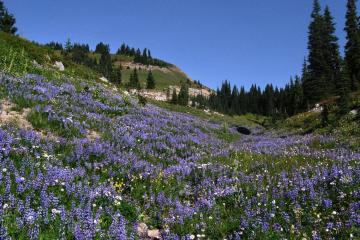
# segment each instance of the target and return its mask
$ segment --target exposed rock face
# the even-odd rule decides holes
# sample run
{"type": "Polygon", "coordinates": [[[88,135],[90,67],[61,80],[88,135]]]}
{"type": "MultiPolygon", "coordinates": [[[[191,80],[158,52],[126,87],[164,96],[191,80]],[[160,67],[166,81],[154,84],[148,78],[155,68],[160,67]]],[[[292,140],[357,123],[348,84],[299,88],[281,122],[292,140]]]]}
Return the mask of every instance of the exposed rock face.
{"type": "Polygon", "coordinates": [[[152,239],[161,239],[161,235],[159,230],[157,229],[153,229],[155,230],[148,230],[148,231],[147,233],[149,238],[152,239]]]}
{"type": "Polygon", "coordinates": [[[60,71],[65,71],[65,68],[62,62],[55,61],[57,62],[54,63],[54,67],[58,69],[60,71]]]}
{"type": "Polygon", "coordinates": [[[137,226],[137,232],[139,237],[142,238],[146,238],[148,235],[148,228],[146,224],[144,223],[139,223],[137,226]]]}
{"type": "Polygon", "coordinates": [[[149,230],[147,225],[144,223],[138,223],[137,226],[137,233],[140,239],[161,239],[161,233],[159,229],[155,229],[149,230]]]}
{"type": "Polygon", "coordinates": [[[355,109],[351,111],[350,110],[350,114],[354,116],[356,116],[359,112],[360,111],[355,109]]]}
{"type": "Polygon", "coordinates": [[[100,80],[106,83],[108,83],[109,82],[107,78],[103,77],[99,78],[100,80]]]}
{"type": "Polygon", "coordinates": [[[21,112],[13,111],[12,108],[16,106],[14,104],[10,102],[5,100],[0,103],[0,122],[3,123],[15,123],[20,127],[25,129],[32,130],[33,129],[31,123],[27,121],[27,116],[30,111],[30,109],[26,108],[21,112]]]}
{"type": "Polygon", "coordinates": [[[314,108],[310,110],[310,112],[319,113],[323,111],[323,106],[318,103],[319,104],[316,104],[314,108]]]}

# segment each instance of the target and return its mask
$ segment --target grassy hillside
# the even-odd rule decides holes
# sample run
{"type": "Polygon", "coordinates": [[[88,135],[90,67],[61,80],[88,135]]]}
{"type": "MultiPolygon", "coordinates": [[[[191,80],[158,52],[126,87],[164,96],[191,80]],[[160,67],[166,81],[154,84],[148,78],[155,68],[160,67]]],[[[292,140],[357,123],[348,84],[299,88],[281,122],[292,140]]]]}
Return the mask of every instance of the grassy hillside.
{"type": "Polygon", "coordinates": [[[191,107],[182,106],[180,105],[176,105],[165,102],[149,101],[152,103],[160,107],[174,112],[178,112],[190,114],[211,122],[223,123],[229,126],[233,125],[248,126],[255,127],[259,127],[266,121],[266,117],[250,114],[238,116],[232,116],[211,112],[206,113],[204,110],[191,107]]]}
{"type": "MultiPolygon", "coordinates": [[[[186,82],[187,77],[182,74],[174,71],[165,72],[158,70],[154,70],[153,73],[156,83],[156,89],[158,90],[162,90],[166,89],[169,85],[175,85],[180,86],[181,81],[186,82]]],[[[146,86],[146,80],[148,73],[148,71],[144,70],[139,70],[138,72],[141,85],[144,89],[146,86]]],[[[134,71],[130,69],[125,69],[122,71],[122,75],[123,83],[125,84],[129,82],[130,74],[134,71]]]]}
{"type": "Polygon", "coordinates": [[[58,51],[54,51],[49,48],[29,41],[20,37],[9,35],[0,31],[0,54],[2,57],[0,61],[1,67],[6,72],[17,75],[22,75],[26,73],[36,73],[51,77],[59,78],[62,76],[82,78],[93,81],[97,81],[100,76],[98,73],[84,66],[75,63],[68,58],[62,55],[58,51]],[[61,61],[65,66],[65,71],[60,73],[54,69],[52,65],[56,61],[61,61]],[[37,64],[33,64],[35,60],[37,64]]]}
{"type": "MultiPolygon", "coordinates": [[[[334,105],[329,108],[328,122],[324,124],[322,114],[319,112],[307,112],[299,114],[285,120],[286,121],[279,122],[277,128],[282,131],[287,133],[291,132],[299,134],[308,134],[310,133],[331,135],[335,137],[338,141],[348,145],[354,149],[360,149],[360,121],[359,117],[350,113],[343,115],[337,115],[338,108],[334,105]]],[[[360,106],[360,92],[351,94],[351,101],[350,105],[359,110],[360,106]]]]}
{"type": "MultiPolygon", "coordinates": [[[[38,64],[42,65],[49,70],[55,61],[61,61],[65,66],[65,71],[63,75],[81,77],[98,81],[98,79],[101,75],[85,66],[77,64],[71,61],[70,57],[62,55],[60,51],[55,51],[47,47],[29,41],[25,39],[0,32],[1,51],[2,56],[12,55],[12,57],[17,57],[14,55],[17,55],[23,59],[26,59],[26,72],[40,73],[38,68],[34,68],[32,63],[34,59],[38,64]],[[22,56],[21,57],[22,52],[26,53],[26,56],[22,56]],[[13,50],[13,54],[9,52],[13,50]]],[[[164,70],[153,70],[153,74],[156,81],[156,90],[163,90],[170,85],[175,85],[180,86],[181,82],[186,81],[188,77],[184,73],[174,68],[168,68],[164,70]]],[[[112,58],[116,65],[127,63],[131,63],[133,61],[133,57],[118,55],[113,55],[112,58]]],[[[139,70],[139,76],[142,87],[146,87],[146,78],[149,71],[145,70],[146,66],[143,66],[141,70],[139,70]]],[[[122,72],[123,85],[127,84],[133,70],[125,67],[122,72]]],[[[99,54],[92,53],[90,56],[98,60],[100,58],[99,54]]],[[[41,74],[49,74],[49,72],[45,73],[43,70],[41,74]]],[[[12,62],[8,58],[9,64],[12,62]]],[[[11,71],[16,72],[13,68],[11,71]]]]}
{"type": "Polygon", "coordinates": [[[319,128],[318,132],[304,135],[294,134],[294,129],[318,126],[319,114],[306,114],[286,120],[280,131],[259,131],[257,124],[267,120],[253,115],[230,117],[213,113],[207,114],[202,110],[157,102],[143,106],[130,96],[122,93],[110,85],[97,80],[98,76],[89,69],[72,63],[45,48],[22,39],[3,35],[0,44],[0,170],[0,239],[95,239],[141,239],[140,235],[161,237],[165,240],[182,239],[306,239],[353,239],[359,235],[359,172],[360,147],[342,138],[346,135],[359,136],[359,124],[350,116],[342,117],[334,131],[320,131],[332,127],[319,128]],[[232,124],[245,125],[252,129],[254,134],[249,136],[240,135],[232,128],[232,124]],[[66,72],[59,72],[51,66],[55,59],[64,61],[67,68],[66,72]],[[30,64],[35,58],[42,66],[30,64]]]}

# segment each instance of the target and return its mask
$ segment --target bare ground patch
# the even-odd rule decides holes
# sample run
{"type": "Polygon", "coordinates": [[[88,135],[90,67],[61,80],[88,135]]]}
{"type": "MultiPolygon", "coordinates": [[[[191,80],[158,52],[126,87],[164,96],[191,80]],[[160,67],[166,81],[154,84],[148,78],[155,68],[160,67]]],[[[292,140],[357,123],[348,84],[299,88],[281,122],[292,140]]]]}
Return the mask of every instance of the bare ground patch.
{"type": "Polygon", "coordinates": [[[21,128],[29,130],[33,130],[33,128],[30,122],[26,118],[31,109],[27,108],[23,108],[21,112],[15,111],[14,112],[15,105],[12,103],[6,100],[5,100],[1,102],[0,117],[0,123],[3,124],[15,124],[19,126],[21,128]]]}
{"type": "Polygon", "coordinates": [[[23,129],[30,130],[37,132],[42,138],[49,138],[55,140],[59,137],[53,135],[55,134],[49,132],[41,131],[34,129],[32,125],[27,119],[27,115],[30,113],[31,109],[29,108],[25,108],[20,111],[21,112],[13,110],[14,108],[15,110],[16,105],[12,103],[7,100],[4,100],[0,102],[0,124],[14,124],[23,129]]]}
{"type": "Polygon", "coordinates": [[[100,138],[101,137],[99,133],[93,130],[90,130],[86,137],[91,141],[95,141],[95,140],[100,138]]]}

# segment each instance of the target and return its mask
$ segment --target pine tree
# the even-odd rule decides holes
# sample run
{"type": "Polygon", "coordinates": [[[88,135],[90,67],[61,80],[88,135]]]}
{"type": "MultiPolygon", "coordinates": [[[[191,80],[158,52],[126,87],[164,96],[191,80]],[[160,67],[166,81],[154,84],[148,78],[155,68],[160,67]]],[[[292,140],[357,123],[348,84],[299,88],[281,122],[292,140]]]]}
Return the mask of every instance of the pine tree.
{"type": "Polygon", "coordinates": [[[151,71],[149,71],[147,78],[147,84],[146,88],[149,89],[155,89],[155,80],[151,71]]]}
{"type": "Polygon", "coordinates": [[[110,79],[110,81],[119,86],[120,84],[121,86],[122,81],[122,77],[121,66],[119,67],[113,68],[112,73],[110,79]]]}
{"type": "MultiPolygon", "coordinates": [[[[0,0],[0,23],[1,25],[1,20],[3,17],[5,11],[5,7],[3,2],[4,1],[0,0]]],[[[0,30],[2,28],[0,24],[0,30]]]]}
{"type": "Polygon", "coordinates": [[[130,76],[129,83],[129,87],[132,88],[140,90],[141,88],[137,71],[136,67],[133,72],[130,76]]]}
{"type": "Polygon", "coordinates": [[[173,90],[171,101],[172,104],[177,104],[178,102],[178,98],[177,93],[175,87],[173,90]]]}
{"type": "Polygon", "coordinates": [[[359,25],[357,13],[356,0],[348,0],[347,5],[346,21],[344,30],[345,30],[347,34],[346,36],[347,42],[345,48],[345,59],[348,66],[350,76],[351,86],[351,90],[355,91],[358,87],[360,79],[359,75],[360,73],[360,46],[359,25]]]}
{"type": "Polygon", "coordinates": [[[171,98],[170,99],[171,95],[170,88],[167,88],[166,94],[166,98],[168,102],[171,98]]]}
{"type": "Polygon", "coordinates": [[[304,93],[305,97],[309,104],[313,104],[322,99],[328,96],[328,90],[326,79],[328,71],[326,71],[327,67],[327,62],[324,56],[324,17],[320,14],[321,9],[320,4],[318,0],[314,0],[313,11],[311,15],[312,21],[309,27],[309,38],[308,43],[309,55],[308,60],[309,64],[308,68],[309,72],[309,76],[304,83],[304,93]]]}
{"type": "Polygon", "coordinates": [[[95,49],[95,53],[101,54],[106,53],[110,53],[110,49],[109,45],[105,44],[102,42],[101,42],[97,44],[95,49]]]}
{"type": "Polygon", "coordinates": [[[70,53],[72,49],[72,44],[70,38],[68,38],[65,44],[65,51],[68,53],[70,53]]]}
{"type": "Polygon", "coordinates": [[[188,87],[186,83],[182,83],[178,97],[178,104],[180,105],[187,106],[189,101],[189,96],[188,87]]]}
{"type": "Polygon", "coordinates": [[[124,42],[118,50],[117,53],[119,55],[127,55],[126,50],[126,45],[124,42]]]}
{"type": "Polygon", "coordinates": [[[310,75],[309,73],[307,60],[305,58],[304,60],[302,70],[302,74],[301,78],[302,86],[303,100],[302,105],[304,109],[309,110],[310,108],[310,104],[309,100],[305,94],[311,91],[309,86],[307,85],[310,83],[309,80],[310,75]]]}
{"type": "Polygon", "coordinates": [[[148,57],[147,53],[148,54],[147,48],[146,47],[143,51],[142,56],[143,58],[147,59],[148,57]]]}
{"type": "Polygon", "coordinates": [[[293,114],[296,114],[302,111],[303,109],[303,92],[301,78],[297,76],[295,77],[295,81],[293,89],[293,109],[293,114]]]}
{"type": "Polygon", "coordinates": [[[335,25],[333,22],[333,17],[332,17],[328,6],[326,6],[324,14],[324,19],[323,48],[323,53],[326,63],[325,76],[327,89],[326,96],[332,95],[336,93],[336,85],[340,78],[340,65],[341,59],[339,50],[338,39],[335,35],[335,25]]]}
{"type": "Polygon", "coordinates": [[[111,58],[109,46],[102,43],[99,43],[96,47],[96,52],[101,54],[99,64],[99,70],[106,78],[110,78],[113,71],[111,58]]]}
{"type": "Polygon", "coordinates": [[[272,116],[274,112],[274,89],[272,85],[270,84],[271,85],[266,85],[263,98],[264,100],[264,104],[262,113],[265,115],[270,116],[272,116]]]}
{"type": "Polygon", "coordinates": [[[347,65],[344,61],[342,64],[341,71],[341,77],[339,83],[338,81],[337,89],[337,93],[339,97],[337,103],[337,104],[339,108],[339,114],[341,115],[345,114],[350,111],[349,107],[349,103],[350,99],[349,94],[351,90],[351,84],[350,77],[347,65]]]}
{"type": "Polygon", "coordinates": [[[15,34],[17,32],[17,28],[15,26],[16,20],[14,16],[10,13],[8,11],[4,5],[3,1],[0,1],[0,30],[7,33],[11,34],[15,34]]]}
{"type": "Polygon", "coordinates": [[[234,85],[231,96],[230,103],[230,111],[229,111],[231,115],[236,114],[240,113],[239,112],[239,102],[238,97],[239,99],[239,93],[238,89],[236,85],[234,85]]]}

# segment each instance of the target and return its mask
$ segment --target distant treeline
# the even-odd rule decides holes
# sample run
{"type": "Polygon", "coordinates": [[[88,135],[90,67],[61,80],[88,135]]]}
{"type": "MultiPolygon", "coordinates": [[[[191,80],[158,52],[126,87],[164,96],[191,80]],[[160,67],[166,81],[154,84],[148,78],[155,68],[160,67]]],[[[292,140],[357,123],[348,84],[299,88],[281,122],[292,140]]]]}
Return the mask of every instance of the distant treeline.
{"type": "MultiPolygon", "coordinates": [[[[122,84],[122,65],[115,66],[110,53],[110,46],[101,42],[97,44],[94,52],[91,51],[88,44],[80,44],[76,43],[72,44],[69,39],[64,46],[60,43],[55,42],[51,42],[46,45],[54,50],[61,51],[64,55],[70,57],[73,62],[84,65],[89,67],[95,70],[100,73],[111,81],[115,84],[120,85],[122,84]],[[100,58],[97,57],[99,54],[100,58]]],[[[140,63],[150,65],[150,59],[154,60],[152,63],[160,62],[160,60],[152,59],[151,55],[150,50],[144,48],[143,54],[139,58],[138,51],[125,47],[125,52],[121,52],[121,47],[117,54],[120,55],[135,56],[134,61],[138,60],[140,63]],[[126,49],[131,49],[128,53],[126,49]],[[135,55],[131,55],[134,50],[135,55]]],[[[130,76],[129,82],[126,87],[139,89],[141,88],[137,71],[135,68],[133,72],[130,76]]],[[[149,89],[155,89],[155,80],[151,71],[150,70],[148,74],[146,88],[149,89]]]]}
{"type": "Polygon", "coordinates": [[[152,65],[162,67],[167,67],[172,65],[166,62],[152,57],[150,50],[146,48],[141,52],[139,48],[135,50],[135,48],[130,48],[128,44],[127,46],[124,42],[116,53],[119,55],[123,55],[127,56],[134,57],[134,62],[136,63],[140,63],[146,65],[152,65]]]}
{"type": "Polygon", "coordinates": [[[229,82],[225,81],[220,88],[210,98],[206,99],[201,96],[197,97],[196,100],[200,106],[207,106],[213,109],[224,113],[233,114],[255,113],[269,116],[273,115],[282,116],[290,116],[303,111],[308,110],[317,103],[332,97],[336,96],[338,108],[340,112],[345,113],[349,111],[349,94],[360,89],[360,25],[359,18],[356,7],[356,0],[348,0],[347,7],[345,32],[347,41],[345,48],[345,58],[343,59],[340,54],[338,39],[335,34],[335,25],[329,7],[327,7],[322,13],[320,4],[318,0],[314,0],[311,16],[311,22],[309,26],[308,45],[309,55],[304,61],[302,72],[302,76],[298,76],[283,88],[278,88],[268,84],[263,91],[258,86],[253,85],[248,92],[242,87],[239,88],[235,85],[232,89],[229,82]]]}
{"type": "MultiPolygon", "coordinates": [[[[133,61],[136,63],[140,63],[145,65],[149,65],[163,67],[168,67],[172,65],[160,59],[152,57],[150,50],[146,48],[142,51],[139,49],[131,48],[124,43],[121,47],[117,50],[116,55],[121,55],[126,56],[133,57],[133,61]]],[[[60,43],[56,42],[52,42],[45,44],[55,50],[59,50],[61,51],[66,50],[76,55],[75,60],[79,60],[78,58],[80,54],[82,64],[84,55],[91,53],[90,48],[88,44],[80,44],[76,43],[72,44],[68,41],[64,46],[60,43]]],[[[105,44],[101,42],[96,46],[97,50],[99,45],[103,48],[105,44]]],[[[95,50],[95,53],[99,53],[104,51],[95,50]]],[[[88,65],[90,61],[86,61],[86,65],[88,65]]],[[[91,65],[93,63],[93,62],[89,64],[91,65]]]]}

